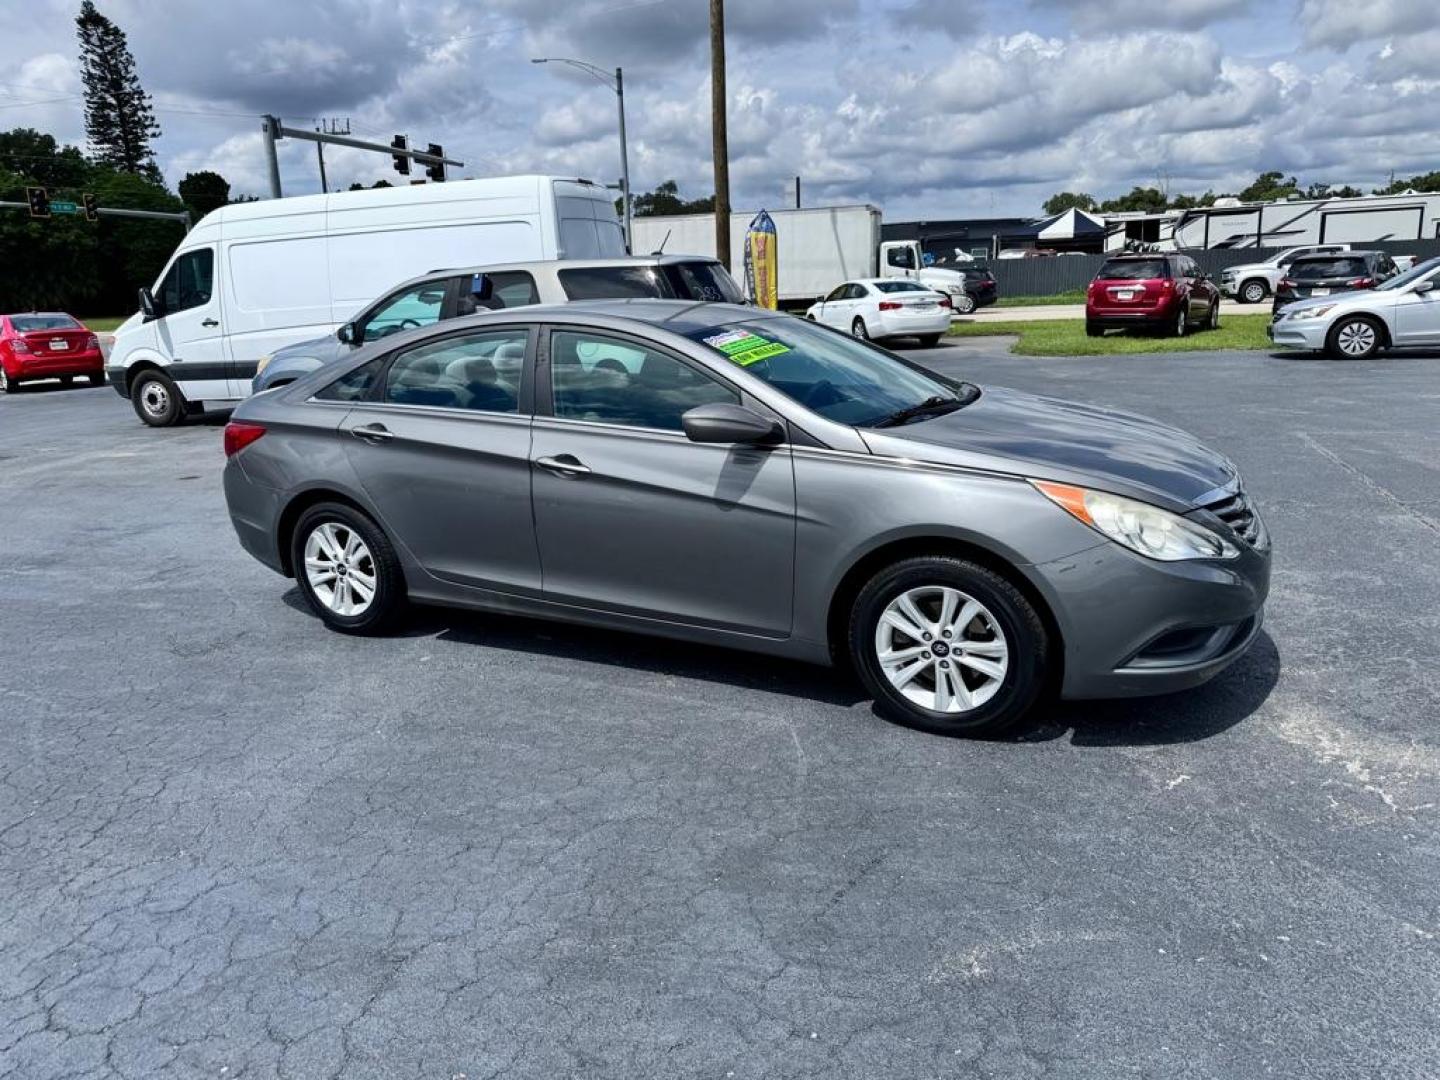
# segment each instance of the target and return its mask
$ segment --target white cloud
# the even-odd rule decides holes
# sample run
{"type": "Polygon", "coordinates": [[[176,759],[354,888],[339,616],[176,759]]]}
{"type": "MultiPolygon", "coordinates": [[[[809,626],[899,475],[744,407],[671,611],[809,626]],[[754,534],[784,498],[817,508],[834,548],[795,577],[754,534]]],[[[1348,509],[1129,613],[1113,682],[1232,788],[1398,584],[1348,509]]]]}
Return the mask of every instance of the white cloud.
{"type": "Polygon", "coordinates": [[[1299,19],[1308,44],[1344,49],[1357,42],[1382,38],[1394,34],[1426,30],[1435,26],[1437,18],[1436,6],[1426,0],[1367,0],[1361,4],[1354,0],[1300,0],[1299,19]]]}

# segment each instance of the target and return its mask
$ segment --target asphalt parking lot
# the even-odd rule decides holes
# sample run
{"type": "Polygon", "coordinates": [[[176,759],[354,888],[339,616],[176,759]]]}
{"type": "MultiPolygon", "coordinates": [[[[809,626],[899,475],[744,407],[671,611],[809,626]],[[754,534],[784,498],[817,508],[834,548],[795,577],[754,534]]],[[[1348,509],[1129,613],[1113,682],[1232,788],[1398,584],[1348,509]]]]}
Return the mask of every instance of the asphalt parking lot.
{"type": "Polygon", "coordinates": [[[1004,356],[1002,341],[980,339],[915,354],[952,374],[1147,412],[1192,430],[1237,460],[1275,538],[1277,558],[1267,629],[1250,655],[1217,682],[1183,697],[1056,706],[1022,739],[988,743],[941,740],[881,722],[855,686],[819,669],[640,638],[447,611],[420,612],[399,637],[365,641],[325,632],[290,584],[249,559],[234,542],[220,488],[220,423],[149,431],[111,390],[28,389],[0,403],[0,1077],[903,1077],[1435,1077],[1440,1048],[1440,357],[1396,357],[1358,364],[1247,352],[1043,360],[1004,356]]]}

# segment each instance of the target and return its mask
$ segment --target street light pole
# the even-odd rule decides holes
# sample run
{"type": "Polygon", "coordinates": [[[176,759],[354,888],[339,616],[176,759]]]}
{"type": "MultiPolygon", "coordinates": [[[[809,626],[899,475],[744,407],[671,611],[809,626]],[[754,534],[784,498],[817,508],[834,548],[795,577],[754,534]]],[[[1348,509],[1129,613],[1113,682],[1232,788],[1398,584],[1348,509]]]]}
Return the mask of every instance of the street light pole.
{"type": "Polygon", "coordinates": [[[633,253],[632,232],[632,208],[630,178],[628,168],[628,151],[625,120],[623,71],[619,66],[615,69],[613,77],[602,69],[585,61],[569,58],[548,57],[531,59],[532,64],[543,64],[552,62],[566,64],[588,73],[611,89],[617,95],[619,116],[619,131],[622,173],[621,182],[624,232],[626,248],[633,253]]]}

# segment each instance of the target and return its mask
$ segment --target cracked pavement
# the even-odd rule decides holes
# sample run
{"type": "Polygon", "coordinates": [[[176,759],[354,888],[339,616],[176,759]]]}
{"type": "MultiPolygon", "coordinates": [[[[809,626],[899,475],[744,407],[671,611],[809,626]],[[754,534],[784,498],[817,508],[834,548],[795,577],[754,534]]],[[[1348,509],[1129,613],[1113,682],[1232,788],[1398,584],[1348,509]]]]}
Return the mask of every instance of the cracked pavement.
{"type": "Polygon", "coordinates": [[[1276,539],[1277,562],[1266,633],[1246,660],[1200,692],[1149,701],[1057,705],[1022,739],[987,744],[944,740],[884,724],[854,685],[823,671],[758,657],[521,620],[429,609],[388,640],[355,640],[324,631],[288,584],[240,551],[223,508],[219,423],[148,431],[111,391],[29,388],[0,404],[0,1077],[615,1077],[1162,1077],[1433,1078],[1440,1053],[1440,431],[1440,358],[1405,357],[1349,364],[1259,353],[1032,360],[980,340],[914,354],[961,376],[1148,412],[1194,431],[1238,461],[1276,539]]]}

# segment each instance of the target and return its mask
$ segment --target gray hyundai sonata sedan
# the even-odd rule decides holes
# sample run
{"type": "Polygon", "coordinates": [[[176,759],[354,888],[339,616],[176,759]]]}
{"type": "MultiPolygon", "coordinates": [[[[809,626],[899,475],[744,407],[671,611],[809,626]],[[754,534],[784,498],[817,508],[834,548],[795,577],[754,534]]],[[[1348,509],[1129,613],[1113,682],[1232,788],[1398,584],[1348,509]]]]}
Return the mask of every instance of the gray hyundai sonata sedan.
{"type": "Polygon", "coordinates": [[[390,625],[408,600],[531,615],[747,649],[808,662],[851,664],[888,718],[937,733],[991,736],[1013,727],[1049,690],[1074,698],[1153,694],[1196,686],[1238,659],[1259,632],[1269,575],[1269,539],[1232,463],[1183,432],[1143,417],[944,378],[870,344],[793,317],[737,306],[639,299],[516,309],[448,322],[374,342],[344,361],[242,403],[225,431],[227,504],[242,545],[260,561],[295,580],[314,612],[334,630],[373,634],[390,625]]]}

